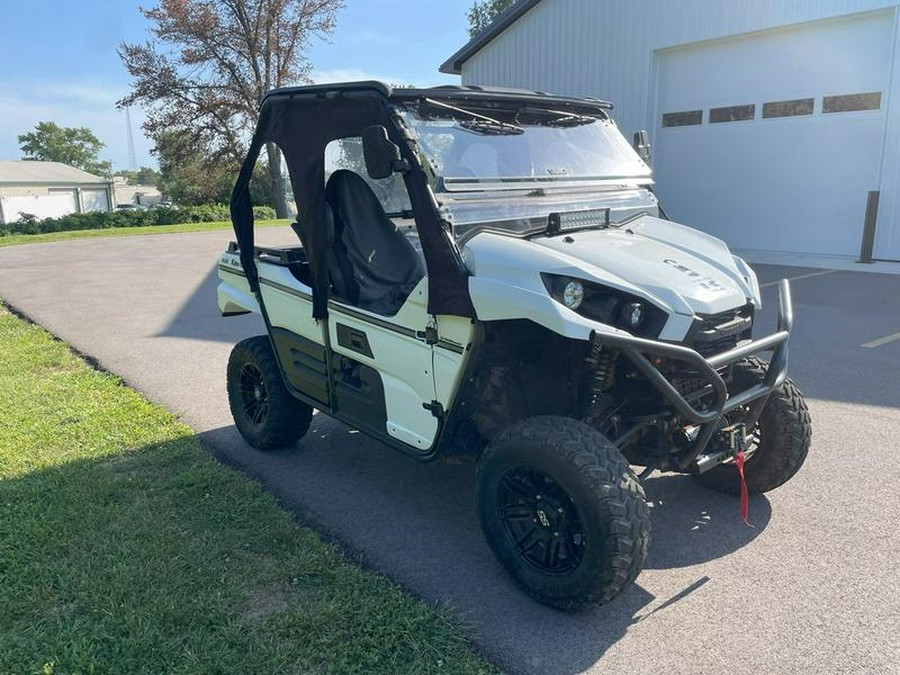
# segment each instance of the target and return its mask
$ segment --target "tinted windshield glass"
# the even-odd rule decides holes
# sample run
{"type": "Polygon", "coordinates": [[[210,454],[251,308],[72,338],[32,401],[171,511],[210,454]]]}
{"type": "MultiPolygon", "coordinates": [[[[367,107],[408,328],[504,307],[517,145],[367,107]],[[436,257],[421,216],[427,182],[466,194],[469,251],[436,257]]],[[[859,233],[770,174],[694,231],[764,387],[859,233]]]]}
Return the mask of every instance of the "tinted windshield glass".
{"type": "Polygon", "coordinates": [[[404,118],[415,133],[420,147],[439,178],[434,188],[446,191],[482,189],[528,188],[537,185],[547,187],[584,184],[599,181],[628,183],[649,182],[650,170],[628,144],[614,124],[599,111],[590,116],[552,110],[521,107],[504,110],[457,107],[437,102],[425,102],[405,109],[404,118]]]}

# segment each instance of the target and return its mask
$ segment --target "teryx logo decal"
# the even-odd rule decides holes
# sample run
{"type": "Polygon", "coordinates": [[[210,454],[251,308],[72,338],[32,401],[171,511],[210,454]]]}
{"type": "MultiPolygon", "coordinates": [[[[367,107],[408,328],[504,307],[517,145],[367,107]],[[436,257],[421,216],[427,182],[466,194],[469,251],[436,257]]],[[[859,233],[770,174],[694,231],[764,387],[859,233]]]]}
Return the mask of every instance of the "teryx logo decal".
{"type": "Polygon", "coordinates": [[[695,284],[707,290],[720,291],[728,291],[725,287],[713,278],[709,277],[703,277],[697,272],[693,270],[673,259],[664,259],[663,262],[668,265],[681,272],[692,279],[695,284]]]}

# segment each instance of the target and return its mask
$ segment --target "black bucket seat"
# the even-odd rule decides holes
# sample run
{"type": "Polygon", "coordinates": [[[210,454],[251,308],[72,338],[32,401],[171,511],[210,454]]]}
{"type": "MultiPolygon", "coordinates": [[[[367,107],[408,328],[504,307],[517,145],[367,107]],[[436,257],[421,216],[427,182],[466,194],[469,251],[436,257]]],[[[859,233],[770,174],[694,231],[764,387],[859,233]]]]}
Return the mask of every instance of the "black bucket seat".
{"type": "Polygon", "coordinates": [[[330,176],[325,189],[325,200],[333,222],[334,237],[326,258],[334,292],[344,300],[363,309],[389,317],[396,313],[417,284],[426,274],[421,257],[403,233],[386,215],[377,197],[362,177],[350,170],[337,170],[330,176]]]}

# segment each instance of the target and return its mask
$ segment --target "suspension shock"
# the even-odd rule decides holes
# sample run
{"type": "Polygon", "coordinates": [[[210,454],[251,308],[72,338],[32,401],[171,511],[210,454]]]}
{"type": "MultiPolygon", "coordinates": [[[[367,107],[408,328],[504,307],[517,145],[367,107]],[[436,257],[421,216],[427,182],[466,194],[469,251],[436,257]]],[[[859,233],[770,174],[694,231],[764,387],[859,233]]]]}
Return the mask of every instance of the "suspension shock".
{"type": "Polygon", "coordinates": [[[614,384],[615,366],[618,355],[618,349],[606,348],[596,342],[591,344],[591,349],[586,362],[592,372],[590,381],[587,388],[583,413],[582,417],[585,422],[591,424],[603,411],[606,406],[604,394],[610,390],[614,384]]]}

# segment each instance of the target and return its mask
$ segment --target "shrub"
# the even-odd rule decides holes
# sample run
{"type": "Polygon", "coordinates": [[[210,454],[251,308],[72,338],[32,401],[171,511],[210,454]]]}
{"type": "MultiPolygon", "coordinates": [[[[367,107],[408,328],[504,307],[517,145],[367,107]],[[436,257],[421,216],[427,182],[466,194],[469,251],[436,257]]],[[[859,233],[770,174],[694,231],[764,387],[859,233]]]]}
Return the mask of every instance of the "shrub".
{"type": "MultiPolygon", "coordinates": [[[[36,234],[65,231],[167,225],[190,223],[230,221],[229,205],[218,204],[187,207],[180,209],[164,208],[141,210],[81,213],[39,220],[31,214],[23,214],[21,219],[17,222],[0,225],[0,237],[15,234],[36,234]]],[[[252,208],[256,219],[274,219],[276,215],[273,208],[265,206],[259,206],[252,208]]]]}

